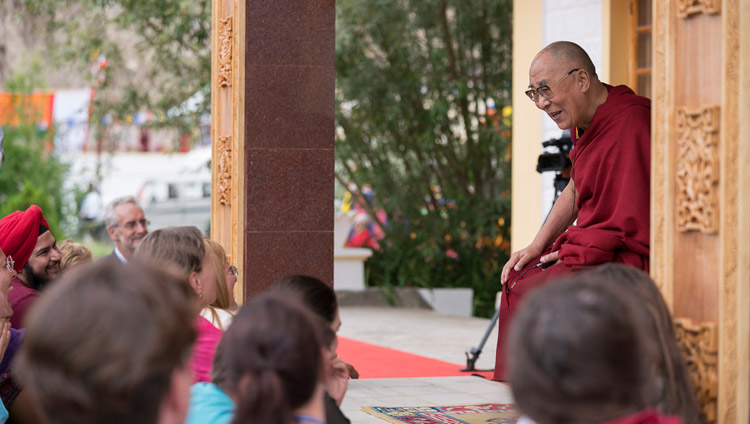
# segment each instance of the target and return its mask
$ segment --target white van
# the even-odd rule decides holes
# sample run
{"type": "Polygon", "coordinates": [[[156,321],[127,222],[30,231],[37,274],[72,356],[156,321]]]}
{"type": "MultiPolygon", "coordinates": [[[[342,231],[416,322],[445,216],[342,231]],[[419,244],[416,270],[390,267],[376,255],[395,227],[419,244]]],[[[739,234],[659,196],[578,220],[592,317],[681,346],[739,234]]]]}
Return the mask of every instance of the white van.
{"type": "Polygon", "coordinates": [[[138,193],[137,198],[147,218],[150,222],[149,230],[170,226],[183,225],[192,225],[196,226],[206,233],[210,224],[211,202],[211,174],[207,172],[196,174],[172,176],[147,180],[141,187],[138,193]]]}

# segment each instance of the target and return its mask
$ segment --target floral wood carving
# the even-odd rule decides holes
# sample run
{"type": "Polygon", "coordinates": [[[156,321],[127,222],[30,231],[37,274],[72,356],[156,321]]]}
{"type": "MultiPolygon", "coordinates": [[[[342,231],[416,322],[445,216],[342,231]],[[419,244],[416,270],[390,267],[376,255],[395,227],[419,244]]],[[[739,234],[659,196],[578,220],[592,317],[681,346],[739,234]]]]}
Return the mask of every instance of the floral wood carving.
{"type": "Polygon", "coordinates": [[[721,4],[721,0],[678,0],[678,16],[683,19],[702,13],[707,15],[712,14],[717,14],[720,12],[721,4]]]}
{"type": "Polygon", "coordinates": [[[231,187],[232,163],[231,136],[226,136],[222,137],[218,137],[219,142],[218,153],[218,168],[217,170],[219,203],[223,205],[231,205],[231,187]]]}
{"type": "Polygon", "coordinates": [[[232,16],[224,19],[219,20],[218,42],[219,46],[218,59],[219,62],[218,67],[218,83],[219,87],[227,87],[232,85],[232,41],[233,37],[232,22],[232,16]]]}
{"type": "Polygon", "coordinates": [[[678,110],[677,122],[678,150],[676,184],[677,188],[676,205],[677,229],[681,231],[699,230],[705,233],[717,233],[719,217],[718,208],[718,185],[720,172],[718,143],[719,135],[719,107],[710,107],[696,111],[678,110]]]}
{"type": "Polygon", "coordinates": [[[718,373],[718,329],[715,323],[703,323],[695,326],[689,319],[675,319],[675,326],[676,337],[692,379],[703,417],[707,424],[717,423],[718,373]]]}

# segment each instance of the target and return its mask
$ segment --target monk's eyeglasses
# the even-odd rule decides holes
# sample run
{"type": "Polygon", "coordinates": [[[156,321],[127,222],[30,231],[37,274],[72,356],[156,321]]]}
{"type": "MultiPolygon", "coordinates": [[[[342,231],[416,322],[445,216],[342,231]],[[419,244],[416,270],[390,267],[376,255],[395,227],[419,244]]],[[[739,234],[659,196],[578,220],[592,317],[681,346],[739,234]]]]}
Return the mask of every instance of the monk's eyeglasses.
{"type": "Polygon", "coordinates": [[[539,96],[543,97],[547,99],[551,98],[553,95],[552,89],[558,85],[569,76],[576,71],[580,70],[580,68],[577,68],[570,71],[563,77],[551,86],[546,85],[542,85],[535,89],[532,88],[524,92],[535,104],[539,100],[539,96]]]}
{"type": "Polygon", "coordinates": [[[5,267],[9,272],[13,272],[15,263],[13,259],[9,254],[6,258],[6,262],[5,267]]]}

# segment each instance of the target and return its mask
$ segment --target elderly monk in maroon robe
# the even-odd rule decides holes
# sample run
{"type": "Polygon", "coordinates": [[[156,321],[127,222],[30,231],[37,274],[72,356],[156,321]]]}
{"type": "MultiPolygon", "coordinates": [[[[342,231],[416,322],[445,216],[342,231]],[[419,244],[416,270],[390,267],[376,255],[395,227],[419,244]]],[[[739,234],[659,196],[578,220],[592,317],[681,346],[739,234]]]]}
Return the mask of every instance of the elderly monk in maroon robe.
{"type": "Polygon", "coordinates": [[[574,146],[570,153],[572,163],[571,180],[554,205],[547,220],[531,243],[525,248],[513,253],[502,271],[503,292],[498,325],[499,331],[494,380],[505,380],[506,353],[504,347],[508,325],[524,295],[554,277],[610,262],[624,263],[648,272],[649,240],[650,160],[650,100],[637,95],[625,85],[614,87],[600,82],[590,58],[580,46],[570,42],[554,42],[538,53],[530,66],[528,97],[562,129],[570,131],[574,146]]]}
{"type": "Polygon", "coordinates": [[[14,269],[18,273],[12,281],[12,288],[8,294],[8,300],[13,310],[11,321],[12,328],[19,329],[24,327],[23,322],[28,308],[36,301],[39,291],[43,289],[45,285],[59,276],[61,255],[56,244],[56,240],[49,230],[49,225],[44,217],[41,209],[36,205],[32,205],[25,211],[17,211],[5,217],[0,220],[0,247],[8,257],[12,257],[14,269]]]}

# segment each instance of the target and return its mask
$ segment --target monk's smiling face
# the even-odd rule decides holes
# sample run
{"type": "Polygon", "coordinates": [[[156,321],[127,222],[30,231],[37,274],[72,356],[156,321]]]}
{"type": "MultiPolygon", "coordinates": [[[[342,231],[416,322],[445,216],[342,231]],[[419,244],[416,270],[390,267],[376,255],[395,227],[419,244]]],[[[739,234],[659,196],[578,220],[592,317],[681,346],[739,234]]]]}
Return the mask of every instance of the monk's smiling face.
{"type": "Polygon", "coordinates": [[[585,88],[580,84],[579,75],[580,71],[571,72],[572,70],[581,67],[569,61],[558,57],[552,53],[542,50],[532,62],[529,73],[529,88],[537,89],[541,86],[547,86],[551,88],[552,95],[549,99],[539,95],[535,105],[542,110],[563,130],[578,127],[584,128],[588,126],[587,117],[587,109],[585,95],[585,88]]]}

